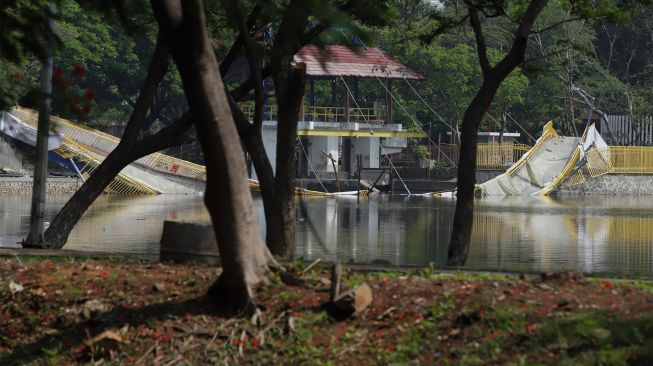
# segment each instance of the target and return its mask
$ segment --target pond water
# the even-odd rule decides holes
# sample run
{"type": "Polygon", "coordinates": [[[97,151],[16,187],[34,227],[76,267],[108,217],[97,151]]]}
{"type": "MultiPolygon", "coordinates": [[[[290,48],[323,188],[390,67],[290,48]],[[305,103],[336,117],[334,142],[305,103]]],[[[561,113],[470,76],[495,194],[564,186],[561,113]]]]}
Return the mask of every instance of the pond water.
{"type": "MultiPolygon", "coordinates": [[[[587,196],[575,198],[556,199],[547,197],[510,197],[477,199],[471,249],[467,266],[471,268],[538,271],[547,270],[570,270],[617,275],[653,275],[653,197],[613,196],[587,196]]],[[[455,201],[451,199],[381,195],[371,199],[357,199],[353,197],[327,198],[309,198],[304,200],[305,211],[298,206],[298,220],[294,257],[309,260],[320,258],[327,261],[338,259],[346,263],[369,263],[399,265],[444,265],[452,222],[455,201]]],[[[67,249],[130,253],[153,258],[158,257],[158,244],[164,220],[208,222],[209,218],[200,195],[163,195],[151,197],[122,197],[105,195],[97,200],[71,234],[67,249]]],[[[30,195],[0,195],[0,246],[15,246],[28,232],[30,195]]],[[[63,196],[47,196],[46,221],[50,221],[67,199],[63,196]]],[[[256,199],[256,210],[259,220],[263,219],[261,200],[256,199]]]]}

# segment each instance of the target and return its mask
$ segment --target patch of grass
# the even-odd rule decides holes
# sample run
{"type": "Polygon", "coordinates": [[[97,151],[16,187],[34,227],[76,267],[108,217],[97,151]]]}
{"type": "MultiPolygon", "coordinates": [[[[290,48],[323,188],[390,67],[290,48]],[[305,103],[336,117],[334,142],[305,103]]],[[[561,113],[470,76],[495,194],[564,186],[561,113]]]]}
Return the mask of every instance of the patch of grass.
{"type": "Polygon", "coordinates": [[[649,280],[613,280],[614,284],[622,285],[636,289],[644,292],[653,293],[653,281],[649,280]]]}
{"type": "Polygon", "coordinates": [[[564,358],[571,359],[580,364],[618,365],[623,364],[653,364],[653,317],[646,317],[638,319],[622,319],[616,314],[603,311],[597,311],[589,313],[576,315],[566,318],[558,319],[545,325],[539,333],[526,344],[526,348],[532,351],[544,348],[549,349],[558,349],[564,358]]]}
{"type": "Polygon", "coordinates": [[[494,272],[479,272],[459,271],[454,272],[450,275],[455,279],[471,282],[482,281],[504,281],[515,280],[517,276],[509,274],[494,272]]]}

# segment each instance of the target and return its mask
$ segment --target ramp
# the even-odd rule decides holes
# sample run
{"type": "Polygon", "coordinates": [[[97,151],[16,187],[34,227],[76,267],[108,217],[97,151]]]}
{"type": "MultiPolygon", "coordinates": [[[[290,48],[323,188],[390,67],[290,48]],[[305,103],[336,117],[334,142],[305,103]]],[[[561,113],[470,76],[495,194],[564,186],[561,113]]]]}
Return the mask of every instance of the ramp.
{"type": "MultiPolygon", "coordinates": [[[[206,180],[206,170],[203,166],[159,153],[154,153],[140,159],[126,167],[107,188],[106,193],[123,194],[196,193],[203,191],[206,180]]],[[[88,177],[101,163],[104,159],[120,142],[119,138],[88,127],[79,125],[67,120],[52,116],[51,120],[54,129],[65,137],[60,147],[51,151],[51,158],[64,163],[72,161],[73,170],[77,169],[79,174],[84,178],[88,177]]],[[[38,118],[38,112],[27,108],[15,107],[11,113],[28,127],[32,129],[36,129],[38,118]]]]}
{"type": "Polygon", "coordinates": [[[544,127],[542,136],[538,139],[534,147],[504,173],[491,180],[479,185],[478,188],[483,195],[547,195],[563,184],[573,184],[584,179],[584,174],[580,169],[584,167],[588,168],[590,172],[599,169],[603,172],[609,171],[611,166],[609,154],[595,154],[607,146],[596,130],[593,124],[588,127],[582,138],[559,136],[553,127],[552,122],[548,122],[544,127]]]}

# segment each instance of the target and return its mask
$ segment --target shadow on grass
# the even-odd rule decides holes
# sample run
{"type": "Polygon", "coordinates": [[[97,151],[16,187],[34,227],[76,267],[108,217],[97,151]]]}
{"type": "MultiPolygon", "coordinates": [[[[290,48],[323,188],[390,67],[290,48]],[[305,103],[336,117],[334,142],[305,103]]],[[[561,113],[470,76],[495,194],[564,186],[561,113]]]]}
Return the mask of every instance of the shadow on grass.
{"type": "Polygon", "coordinates": [[[61,353],[71,352],[77,347],[81,346],[88,338],[88,333],[94,335],[99,334],[106,330],[120,328],[126,325],[134,327],[157,320],[190,314],[197,315],[227,316],[227,314],[216,311],[216,306],[204,295],[203,297],[177,302],[166,302],[153,304],[135,309],[130,309],[120,306],[116,306],[110,311],[89,319],[61,328],[57,333],[44,336],[34,342],[17,347],[8,355],[0,356],[0,365],[20,365],[29,363],[47,355],[43,350],[54,349],[61,353]]]}

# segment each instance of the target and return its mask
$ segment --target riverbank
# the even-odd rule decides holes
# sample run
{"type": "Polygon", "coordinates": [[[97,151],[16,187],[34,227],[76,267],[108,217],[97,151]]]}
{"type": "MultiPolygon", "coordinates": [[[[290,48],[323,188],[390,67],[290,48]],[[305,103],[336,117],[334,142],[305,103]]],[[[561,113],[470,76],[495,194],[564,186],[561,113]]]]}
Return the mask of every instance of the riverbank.
{"type": "MultiPolygon", "coordinates": [[[[28,176],[4,176],[0,175],[0,194],[31,194],[32,190],[33,178],[28,176]]],[[[81,179],[74,177],[55,177],[49,176],[46,181],[46,193],[53,194],[62,194],[71,195],[76,192],[83,182],[81,179]]]]}
{"type": "MultiPolygon", "coordinates": [[[[320,307],[328,300],[329,274],[323,268],[307,271],[300,286],[287,286],[276,280],[255,292],[263,311],[254,319],[227,319],[216,314],[202,296],[219,271],[213,267],[65,258],[47,259],[17,257],[0,260],[0,364],[60,364],[98,362],[117,364],[345,364],[522,364],[567,362],[581,364],[650,364],[653,356],[653,282],[597,279],[586,279],[575,273],[521,276],[517,275],[456,273],[442,274],[430,269],[412,271],[408,273],[344,271],[343,284],[352,286],[365,282],[372,288],[372,304],[353,319],[337,322],[330,319],[320,307]]],[[[300,274],[305,264],[297,263],[288,269],[300,274]]]]}

